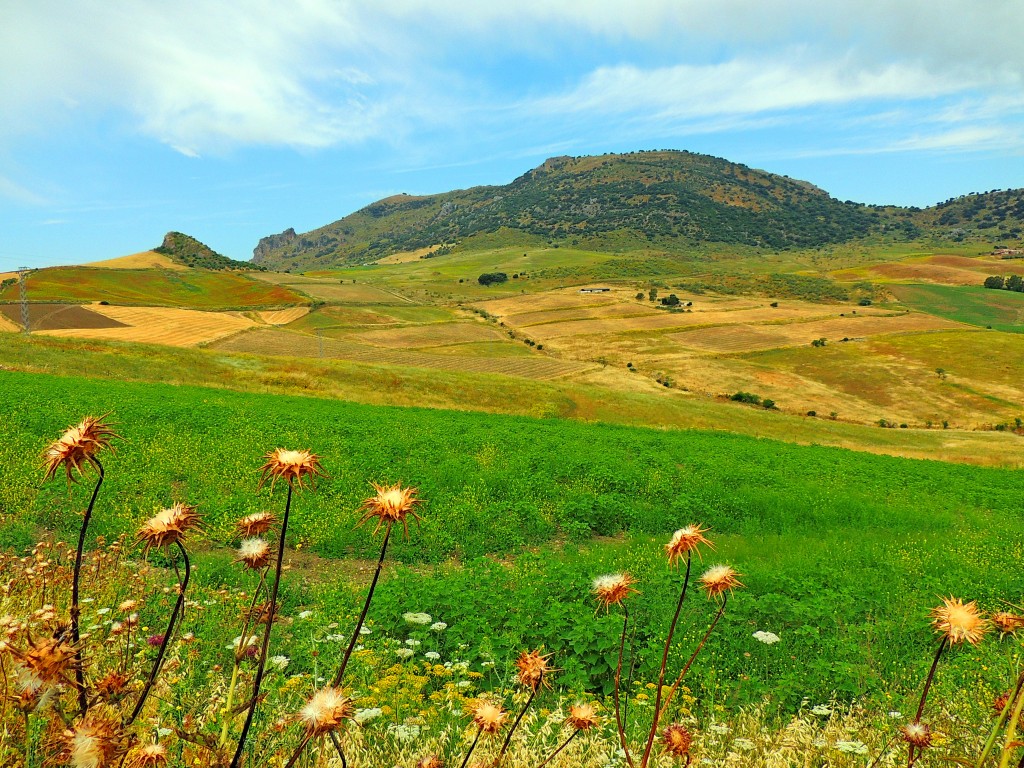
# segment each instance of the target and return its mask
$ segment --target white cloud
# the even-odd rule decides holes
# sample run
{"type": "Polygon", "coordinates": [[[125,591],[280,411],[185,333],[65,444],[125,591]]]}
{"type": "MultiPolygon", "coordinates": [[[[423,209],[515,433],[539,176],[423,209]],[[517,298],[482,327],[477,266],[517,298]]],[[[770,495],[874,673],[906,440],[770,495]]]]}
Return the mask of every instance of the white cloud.
{"type": "Polygon", "coordinates": [[[0,197],[8,199],[17,203],[36,206],[42,206],[50,203],[45,197],[4,176],[0,175],[0,197]]]}
{"type": "Polygon", "coordinates": [[[975,88],[980,97],[1022,90],[1024,59],[1016,54],[1024,24],[1024,4],[1013,0],[776,0],[632,0],[520,0],[514,4],[467,0],[305,0],[293,3],[257,0],[38,0],[8,5],[0,31],[0,138],[74,129],[75,123],[109,116],[190,156],[246,145],[282,145],[311,149],[376,139],[396,141],[440,126],[465,131],[494,129],[493,111],[523,103],[522,92],[535,94],[525,106],[570,119],[581,112],[683,121],[727,115],[747,115],[874,99],[925,99],[975,88]],[[522,82],[507,63],[518,56],[550,67],[533,66],[532,81],[522,82]],[[587,75],[574,61],[581,54],[598,63],[587,75]]]}

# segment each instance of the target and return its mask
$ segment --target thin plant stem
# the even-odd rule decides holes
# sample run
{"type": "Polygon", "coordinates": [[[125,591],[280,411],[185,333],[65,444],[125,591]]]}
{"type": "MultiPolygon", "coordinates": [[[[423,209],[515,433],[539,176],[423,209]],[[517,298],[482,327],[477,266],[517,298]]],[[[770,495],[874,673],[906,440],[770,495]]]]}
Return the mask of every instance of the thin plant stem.
{"type": "Polygon", "coordinates": [[[330,734],[330,738],[338,754],[342,764],[342,768],[347,768],[347,763],[345,754],[342,745],[335,732],[331,731],[330,734]]]}
{"type": "Polygon", "coordinates": [[[938,662],[948,643],[948,635],[943,637],[938,647],[926,680],[914,722],[920,722],[926,703],[927,698],[937,667],[938,662]]]}
{"type": "Polygon", "coordinates": [[[1004,726],[1013,707],[1018,697],[1022,697],[1022,689],[1024,689],[1024,672],[1019,677],[1013,695],[1004,707],[997,720],[987,740],[984,748],[974,768],[981,768],[992,749],[998,736],[999,730],[1004,726]]]}
{"type": "Polygon", "coordinates": [[[613,698],[616,715],[616,721],[620,742],[628,763],[632,768],[633,760],[628,748],[620,701],[620,688],[622,665],[625,642],[629,618],[628,610],[623,602],[623,627],[620,639],[620,644],[613,691],[613,698]]]}
{"type": "Polygon", "coordinates": [[[300,742],[286,764],[284,768],[291,768],[299,758],[306,745],[310,742],[313,736],[312,731],[309,731],[300,742]]]}
{"type": "Polygon", "coordinates": [[[469,759],[473,752],[479,740],[480,736],[482,732],[482,728],[478,728],[478,730],[474,739],[471,746],[465,756],[460,768],[465,768],[468,763],[469,759]]]}
{"type": "Polygon", "coordinates": [[[258,664],[253,684],[253,692],[248,707],[247,714],[235,753],[230,764],[230,768],[239,768],[247,737],[258,705],[260,688],[262,684],[277,605],[277,598],[281,576],[287,529],[293,492],[293,484],[289,481],[286,505],[279,538],[275,577],[272,585],[265,630],[258,664]]]}
{"type": "Polygon", "coordinates": [[[535,697],[543,681],[543,673],[541,679],[537,686],[531,690],[530,695],[513,724],[503,744],[498,756],[494,762],[494,767],[499,766],[507,751],[515,732],[535,697]]]}
{"type": "MultiPolygon", "coordinates": [[[[1024,696],[1018,696],[1013,708],[1013,712],[1008,721],[1004,743],[999,768],[1008,768],[1010,760],[1014,751],[1017,742],[1016,737],[1016,729],[1021,716],[1022,708],[1024,708],[1024,696]]],[[[1009,709],[1009,703],[1006,708],[1009,709]]]]}
{"type": "Polygon", "coordinates": [[[376,569],[363,607],[341,663],[333,681],[334,688],[340,686],[350,658],[358,641],[366,617],[382,570],[386,552],[392,530],[392,521],[388,521],[387,527],[376,569]]]}
{"type": "Polygon", "coordinates": [[[181,614],[191,573],[191,565],[186,550],[181,542],[177,540],[176,544],[183,558],[184,564],[184,577],[179,583],[179,593],[166,630],[160,645],[148,679],[132,713],[124,725],[129,727],[136,719],[141,712],[148,696],[158,676],[177,621],[181,614]]]}
{"type": "Polygon", "coordinates": [[[563,749],[567,747],[580,732],[580,730],[574,730],[572,734],[546,759],[535,768],[542,768],[554,759],[563,749]]]}
{"type": "Polygon", "coordinates": [[[659,674],[653,718],[644,752],[640,763],[641,768],[645,768],[648,764],[655,737],[662,713],[661,704],[663,686],[671,644],[686,595],[691,569],[692,552],[687,552],[686,572],[682,588],[666,639],[659,674]]]}
{"type": "Polygon", "coordinates": [[[233,670],[225,705],[223,709],[224,715],[224,720],[218,742],[218,747],[222,747],[227,741],[231,719],[231,710],[240,670],[240,666],[243,650],[248,647],[249,627],[261,589],[265,586],[266,569],[260,573],[260,580],[254,592],[251,603],[244,622],[239,642],[239,647],[234,656],[233,670]]]}
{"type": "Polygon", "coordinates": [[[728,595],[726,592],[723,596],[723,600],[718,612],[693,653],[679,674],[675,682],[666,696],[662,711],[667,711],[677,689],[695,660],[697,656],[704,646],[721,617],[724,613],[728,600],[728,595]]]}
{"type": "Polygon", "coordinates": [[[75,686],[78,694],[79,714],[84,717],[88,709],[88,700],[84,677],[84,667],[80,642],[79,620],[81,611],[80,606],[80,580],[85,538],[99,490],[104,480],[105,472],[101,462],[93,456],[90,461],[97,467],[99,475],[81,525],[80,529],[73,574],[72,595],[70,611],[70,619],[72,639],[75,650],[75,686]]]}

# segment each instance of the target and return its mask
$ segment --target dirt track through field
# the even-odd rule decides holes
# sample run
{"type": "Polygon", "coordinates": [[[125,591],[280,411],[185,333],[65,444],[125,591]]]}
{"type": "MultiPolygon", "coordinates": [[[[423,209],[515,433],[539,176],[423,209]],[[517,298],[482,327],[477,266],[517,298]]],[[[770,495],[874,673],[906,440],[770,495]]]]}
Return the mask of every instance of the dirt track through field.
{"type": "Polygon", "coordinates": [[[581,363],[551,359],[539,356],[491,358],[481,357],[464,357],[382,348],[325,338],[321,340],[309,335],[269,329],[258,329],[229,337],[210,346],[220,350],[258,354],[315,358],[319,356],[322,343],[323,357],[328,358],[378,364],[497,374],[542,380],[551,379],[585,370],[592,367],[581,363]]]}
{"type": "Polygon", "coordinates": [[[40,331],[51,335],[160,344],[183,347],[193,346],[242,331],[253,326],[253,321],[238,314],[222,312],[211,312],[161,307],[131,307],[90,305],[91,310],[125,325],[118,327],[81,329],[77,328],[40,331]]]}

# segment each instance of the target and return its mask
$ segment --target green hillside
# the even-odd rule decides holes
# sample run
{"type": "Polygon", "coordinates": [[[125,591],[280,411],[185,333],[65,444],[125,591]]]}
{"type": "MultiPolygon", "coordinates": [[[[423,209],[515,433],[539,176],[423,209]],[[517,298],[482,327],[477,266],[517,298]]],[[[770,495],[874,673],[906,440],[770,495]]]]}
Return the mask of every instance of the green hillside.
{"type": "Polygon", "coordinates": [[[1021,190],[966,196],[928,209],[870,206],[836,200],[815,185],[709,156],[680,151],[655,151],[585,157],[554,157],[506,185],[479,187],[427,196],[394,195],[320,228],[300,235],[291,229],[262,239],[254,252],[254,263],[278,269],[305,270],[371,262],[391,254],[422,250],[421,259],[445,255],[470,239],[502,232],[503,244],[537,247],[552,243],[608,251],[627,251],[653,247],[678,252],[713,243],[764,249],[815,248],[874,237],[896,242],[926,236],[948,241],[997,239],[1016,241],[1022,228],[1024,205],[1021,190]]]}
{"type": "Polygon", "coordinates": [[[179,232],[172,231],[166,234],[161,246],[152,250],[156,252],[171,257],[174,261],[189,267],[216,270],[262,270],[266,268],[251,263],[234,260],[213,251],[210,247],[190,236],[179,232]]]}

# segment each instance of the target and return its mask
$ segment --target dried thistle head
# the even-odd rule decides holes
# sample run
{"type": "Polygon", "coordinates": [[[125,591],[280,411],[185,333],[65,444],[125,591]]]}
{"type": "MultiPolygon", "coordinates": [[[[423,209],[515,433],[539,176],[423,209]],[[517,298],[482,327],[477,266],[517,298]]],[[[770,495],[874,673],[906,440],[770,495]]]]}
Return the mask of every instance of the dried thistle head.
{"type": "Polygon", "coordinates": [[[927,724],[915,721],[904,725],[901,729],[901,734],[903,741],[920,750],[929,747],[932,743],[932,733],[930,728],[927,724]]]}
{"type": "Polygon", "coordinates": [[[419,517],[416,513],[415,509],[423,500],[415,496],[417,489],[410,487],[402,487],[399,482],[391,486],[381,485],[371,482],[376,494],[364,500],[360,508],[364,513],[356,527],[373,518],[377,518],[377,524],[374,530],[375,535],[382,524],[390,525],[401,522],[406,536],[408,536],[408,518],[410,516],[419,522],[419,517]]]}
{"type": "Polygon", "coordinates": [[[260,489],[270,478],[272,492],[277,479],[281,479],[289,483],[291,487],[303,488],[303,482],[307,480],[312,487],[317,476],[325,476],[318,456],[307,450],[289,450],[281,448],[277,448],[263,456],[266,462],[261,468],[262,474],[258,485],[260,489]]]}
{"type": "Polygon", "coordinates": [[[990,618],[992,625],[1000,632],[1000,641],[1007,635],[1014,635],[1018,629],[1024,628],[1024,617],[1007,611],[999,611],[992,614],[990,618]]]}
{"type": "Polygon", "coordinates": [[[199,519],[197,512],[197,507],[178,502],[168,508],[162,510],[143,524],[137,535],[138,540],[144,543],[144,547],[146,552],[153,548],[168,547],[183,541],[188,532],[198,527],[199,519]]]}
{"type": "Polygon", "coordinates": [[[43,466],[45,470],[44,481],[53,478],[62,466],[65,470],[68,482],[74,482],[73,470],[81,476],[85,467],[90,464],[99,467],[96,455],[101,449],[111,449],[111,439],[119,437],[103,420],[107,416],[97,417],[87,416],[78,425],[68,428],[61,437],[46,448],[43,455],[43,466]]]}
{"type": "Polygon", "coordinates": [[[471,709],[473,722],[482,733],[493,734],[500,731],[508,715],[501,706],[485,700],[479,700],[473,704],[471,709]]]}
{"type": "Polygon", "coordinates": [[[115,702],[121,700],[129,691],[130,679],[125,675],[113,670],[107,673],[95,683],[96,692],[99,697],[109,701],[115,702]]]}
{"type": "Polygon", "coordinates": [[[269,543],[264,539],[255,537],[243,539],[239,548],[236,560],[244,564],[245,567],[251,570],[261,570],[269,565],[271,557],[271,549],[269,543]]]}
{"type": "Polygon", "coordinates": [[[349,719],[353,716],[354,710],[351,700],[345,697],[339,688],[328,686],[316,692],[299,712],[299,719],[305,726],[307,734],[315,737],[337,730],[342,724],[344,720],[349,719]]]}
{"type": "Polygon", "coordinates": [[[1010,701],[1011,696],[1013,695],[1013,691],[1008,691],[995,697],[992,707],[994,711],[994,717],[1000,716],[1010,701]]]}
{"type": "Polygon", "coordinates": [[[549,672],[553,671],[547,662],[553,654],[542,655],[539,650],[522,652],[515,662],[517,669],[517,677],[520,684],[524,687],[536,692],[540,686],[546,683],[545,677],[549,672]]]}
{"type": "Polygon", "coordinates": [[[415,768],[444,768],[445,762],[440,756],[432,755],[420,759],[416,764],[415,768]]]}
{"type": "Polygon", "coordinates": [[[121,730],[119,715],[112,709],[102,705],[91,708],[81,722],[75,726],[64,731],[61,737],[62,750],[57,760],[68,763],[77,768],[108,768],[115,765],[127,750],[129,743],[128,736],[121,730]]]}
{"type": "Polygon", "coordinates": [[[966,642],[976,646],[980,642],[987,629],[987,623],[981,614],[975,601],[964,604],[959,598],[948,597],[943,599],[943,604],[933,609],[931,613],[933,626],[937,631],[945,636],[951,646],[966,642]]]}
{"type": "Polygon", "coordinates": [[[129,758],[126,768],[164,768],[168,763],[167,751],[165,747],[158,743],[151,743],[143,746],[132,753],[129,758]]]}
{"type": "Polygon", "coordinates": [[[592,591],[601,606],[608,610],[610,606],[620,604],[631,594],[638,594],[638,590],[632,588],[637,580],[628,572],[610,574],[598,577],[593,582],[592,591]]]}
{"type": "Polygon", "coordinates": [[[566,721],[571,727],[578,731],[584,731],[595,727],[598,723],[598,717],[596,711],[596,707],[590,703],[577,703],[570,706],[569,710],[569,714],[566,721]]]}
{"type": "Polygon", "coordinates": [[[702,528],[700,524],[691,524],[674,532],[670,541],[665,547],[669,564],[674,565],[690,553],[695,552],[700,556],[699,546],[703,545],[714,550],[713,544],[704,535],[710,528],[702,528]]]}
{"type": "Polygon", "coordinates": [[[70,673],[75,665],[76,651],[67,626],[59,625],[50,636],[34,640],[29,638],[28,645],[24,652],[9,646],[8,652],[23,665],[30,679],[37,679],[42,686],[56,685],[62,683],[71,683],[70,673]]]}
{"type": "Polygon", "coordinates": [[[738,574],[728,565],[718,565],[710,568],[700,577],[701,586],[705,591],[709,599],[720,596],[726,592],[744,586],[738,579],[738,574]]]}
{"type": "Polygon", "coordinates": [[[277,521],[277,517],[273,514],[269,512],[257,512],[244,517],[235,524],[240,534],[244,537],[249,537],[260,536],[268,531],[277,521]]]}
{"type": "Polygon", "coordinates": [[[687,755],[693,742],[693,736],[682,724],[672,724],[665,729],[662,734],[662,744],[666,752],[673,757],[680,758],[687,755]]]}

